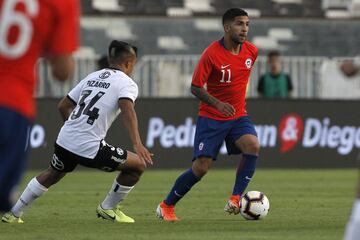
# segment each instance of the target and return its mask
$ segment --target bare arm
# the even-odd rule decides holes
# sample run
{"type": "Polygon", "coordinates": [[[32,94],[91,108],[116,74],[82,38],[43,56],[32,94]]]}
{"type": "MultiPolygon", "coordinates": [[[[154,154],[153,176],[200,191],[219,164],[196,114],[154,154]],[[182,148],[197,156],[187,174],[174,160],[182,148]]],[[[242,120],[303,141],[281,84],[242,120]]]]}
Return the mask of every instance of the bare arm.
{"type": "Polygon", "coordinates": [[[151,158],[152,154],[143,146],[138,129],[138,122],[136,113],[134,107],[134,103],[131,101],[127,99],[123,99],[119,100],[119,106],[121,110],[121,114],[123,122],[129,133],[131,141],[132,141],[135,152],[137,153],[141,160],[151,164],[153,163],[151,158]]]}
{"type": "Polygon", "coordinates": [[[60,81],[64,81],[70,78],[72,75],[74,71],[74,60],[70,54],[59,55],[50,57],[48,57],[52,70],[52,73],[54,77],[60,81]]]}
{"type": "Polygon", "coordinates": [[[200,100],[214,107],[216,107],[216,104],[220,102],[219,100],[208,93],[205,89],[201,87],[197,87],[193,85],[191,87],[191,93],[195,96],[200,100]]]}
{"type": "Polygon", "coordinates": [[[192,85],[191,88],[191,93],[195,96],[201,101],[206,103],[215,108],[226,116],[231,116],[235,115],[235,109],[231,104],[223,102],[209,94],[204,88],[192,85]]]}
{"type": "Polygon", "coordinates": [[[58,105],[58,109],[63,119],[63,121],[66,121],[72,112],[73,110],[76,106],[77,105],[66,96],[60,101],[58,105]]]}

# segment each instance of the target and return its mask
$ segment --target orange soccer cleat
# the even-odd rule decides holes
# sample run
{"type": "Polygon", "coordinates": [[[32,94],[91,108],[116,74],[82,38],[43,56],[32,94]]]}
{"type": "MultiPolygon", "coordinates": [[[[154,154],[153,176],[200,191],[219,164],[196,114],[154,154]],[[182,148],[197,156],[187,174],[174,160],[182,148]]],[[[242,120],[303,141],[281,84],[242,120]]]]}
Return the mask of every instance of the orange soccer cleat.
{"type": "Polygon", "coordinates": [[[167,221],[176,221],[180,220],[176,217],[175,210],[175,206],[173,205],[167,205],[163,200],[158,206],[156,210],[156,213],[159,218],[164,220],[167,221]]]}
{"type": "Polygon", "coordinates": [[[235,215],[240,213],[240,199],[241,199],[240,195],[232,195],[226,204],[224,208],[224,211],[230,214],[235,214],[235,215]]]}

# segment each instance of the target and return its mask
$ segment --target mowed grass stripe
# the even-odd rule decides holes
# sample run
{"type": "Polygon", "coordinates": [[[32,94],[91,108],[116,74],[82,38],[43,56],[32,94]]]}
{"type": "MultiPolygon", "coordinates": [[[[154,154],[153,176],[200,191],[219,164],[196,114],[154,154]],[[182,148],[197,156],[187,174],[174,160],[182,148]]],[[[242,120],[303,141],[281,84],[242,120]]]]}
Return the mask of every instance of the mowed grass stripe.
{"type": "MultiPolygon", "coordinates": [[[[229,216],[223,212],[223,208],[232,190],[235,170],[224,170],[212,169],[191,191],[177,206],[177,214],[182,220],[176,223],[170,223],[162,222],[155,217],[155,209],[157,205],[166,195],[176,178],[183,171],[177,170],[150,170],[145,172],[142,179],[123,204],[124,212],[135,218],[136,224],[116,224],[97,218],[95,212],[96,207],[103,199],[110,187],[116,173],[106,173],[98,171],[80,171],[69,174],[57,185],[52,188],[41,198],[37,200],[24,216],[25,224],[21,225],[0,224],[0,239],[47,239],[51,240],[64,239],[88,240],[111,239],[149,239],[153,240],[164,239],[214,239],[281,240],[289,239],[300,240],[341,239],[348,218],[355,193],[357,174],[356,169],[333,170],[258,170],[255,175],[248,189],[262,191],[269,197],[271,209],[268,217],[261,221],[246,221],[240,216],[229,216]]],[[[21,190],[34,175],[39,172],[27,172],[21,190]]]]}

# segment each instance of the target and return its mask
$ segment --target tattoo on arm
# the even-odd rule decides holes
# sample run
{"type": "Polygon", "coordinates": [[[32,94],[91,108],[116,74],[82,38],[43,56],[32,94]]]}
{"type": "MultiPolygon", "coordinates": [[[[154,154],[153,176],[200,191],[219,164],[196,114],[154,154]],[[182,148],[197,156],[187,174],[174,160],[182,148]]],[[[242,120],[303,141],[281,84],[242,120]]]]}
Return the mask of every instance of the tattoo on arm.
{"type": "Polygon", "coordinates": [[[219,104],[219,100],[211,95],[202,87],[197,87],[193,85],[191,87],[191,93],[196,96],[199,100],[208,104],[215,107],[218,102],[219,104]]]}

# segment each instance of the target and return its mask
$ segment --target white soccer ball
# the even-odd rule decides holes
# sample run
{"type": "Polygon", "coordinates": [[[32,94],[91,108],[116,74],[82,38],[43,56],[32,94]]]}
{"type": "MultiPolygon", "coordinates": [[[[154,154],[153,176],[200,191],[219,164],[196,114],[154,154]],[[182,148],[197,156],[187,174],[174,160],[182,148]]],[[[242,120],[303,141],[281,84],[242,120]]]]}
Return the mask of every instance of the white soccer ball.
{"type": "Polygon", "coordinates": [[[248,220],[258,220],[263,218],[268,214],[270,206],[268,198],[262,192],[256,191],[250,191],[243,195],[241,199],[241,203],[240,212],[243,217],[248,220]]]}

